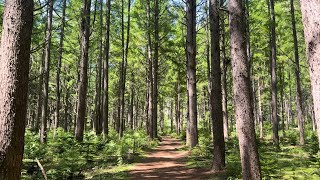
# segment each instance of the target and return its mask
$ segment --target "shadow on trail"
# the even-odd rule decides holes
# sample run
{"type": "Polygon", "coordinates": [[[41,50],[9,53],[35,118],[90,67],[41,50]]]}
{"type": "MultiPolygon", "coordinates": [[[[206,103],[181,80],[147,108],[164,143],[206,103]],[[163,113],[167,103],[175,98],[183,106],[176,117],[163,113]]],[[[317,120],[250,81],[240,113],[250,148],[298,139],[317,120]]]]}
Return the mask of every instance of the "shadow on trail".
{"type": "Polygon", "coordinates": [[[165,136],[159,147],[151,151],[135,165],[133,169],[128,173],[130,178],[134,180],[153,179],[161,180],[162,179],[210,179],[212,176],[208,169],[192,169],[188,167],[186,163],[187,159],[188,152],[180,150],[183,146],[180,140],[172,139],[165,136]]]}

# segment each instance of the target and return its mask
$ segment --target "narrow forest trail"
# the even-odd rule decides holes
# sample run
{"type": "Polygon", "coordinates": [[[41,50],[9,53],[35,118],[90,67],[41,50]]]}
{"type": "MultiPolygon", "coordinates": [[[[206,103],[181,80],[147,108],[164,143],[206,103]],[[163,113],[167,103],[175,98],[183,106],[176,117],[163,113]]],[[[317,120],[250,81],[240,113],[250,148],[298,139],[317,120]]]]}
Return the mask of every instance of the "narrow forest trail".
{"type": "Polygon", "coordinates": [[[149,179],[158,179],[156,180],[163,179],[207,179],[210,175],[208,170],[202,169],[191,169],[187,167],[186,160],[189,151],[184,151],[178,150],[183,147],[183,143],[179,140],[167,137],[164,137],[161,142],[159,146],[151,151],[152,152],[147,153],[146,157],[140,160],[132,169],[129,173],[129,178],[134,180],[149,179]]]}

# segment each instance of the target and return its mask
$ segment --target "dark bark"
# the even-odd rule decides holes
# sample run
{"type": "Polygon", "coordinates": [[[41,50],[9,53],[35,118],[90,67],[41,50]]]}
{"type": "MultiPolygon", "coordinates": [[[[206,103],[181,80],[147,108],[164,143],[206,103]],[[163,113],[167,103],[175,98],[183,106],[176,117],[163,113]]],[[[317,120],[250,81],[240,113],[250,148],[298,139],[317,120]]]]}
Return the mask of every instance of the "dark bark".
{"type": "Polygon", "coordinates": [[[49,79],[51,55],[51,46],[52,26],[53,6],[53,0],[50,0],[48,5],[47,14],[48,19],[47,20],[47,26],[46,39],[44,68],[42,73],[43,75],[43,87],[42,93],[43,93],[42,97],[43,99],[41,111],[41,123],[40,142],[42,143],[46,143],[47,139],[47,131],[48,111],[48,102],[49,96],[48,98],[49,92],[49,79]]]}
{"type": "Polygon", "coordinates": [[[256,179],[261,180],[261,172],[257,147],[256,142],[256,136],[254,127],[254,123],[253,108],[251,96],[249,72],[249,65],[247,59],[246,43],[245,14],[243,10],[244,5],[242,0],[230,0],[228,6],[230,22],[231,42],[231,47],[233,83],[234,93],[235,111],[237,132],[239,140],[240,154],[242,167],[242,171],[243,179],[256,179]]]}
{"type": "Polygon", "coordinates": [[[80,44],[81,54],[80,61],[80,65],[79,70],[80,68],[78,87],[78,95],[77,102],[78,100],[77,108],[76,127],[75,132],[76,140],[79,141],[83,141],[86,113],[86,103],[88,79],[88,58],[90,30],[90,15],[91,1],[89,0],[83,0],[82,8],[81,13],[81,20],[80,37],[81,39],[80,44]]]}
{"type": "Polygon", "coordinates": [[[99,55],[97,61],[97,68],[96,87],[95,107],[95,114],[94,125],[94,129],[97,135],[101,134],[102,127],[101,107],[103,102],[101,101],[102,77],[102,69],[103,49],[103,36],[102,32],[103,24],[103,2],[104,1],[100,0],[99,5],[100,9],[99,10],[99,55]]]}
{"type": "Polygon", "coordinates": [[[319,150],[320,148],[320,92],[320,52],[320,33],[319,35],[320,29],[320,5],[319,0],[301,0],[301,7],[303,20],[304,30],[304,36],[305,36],[307,56],[309,65],[309,69],[311,81],[313,99],[314,109],[314,114],[317,127],[317,131],[319,142],[319,150]]]}
{"type": "Polygon", "coordinates": [[[296,28],[295,13],[294,4],[293,0],[290,0],[291,14],[292,31],[293,35],[294,46],[295,68],[296,88],[297,93],[296,96],[297,96],[296,103],[297,112],[299,125],[300,136],[300,145],[304,145],[304,121],[303,117],[304,117],[303,113],[302,104],[301,82],[300,77],[299,52],[297,36],[296,28]]]}
{"type": "Polygon", "coordinates": [[[186,46],[187,68],[187,75],[188,81],[187,79],[188,84],[187,86],[188,90],[188,94],[189,106],[188,105],[189,113],[187,125],[189,130],[190,136],[190,142],[189,147],[191,148],[195,147],[198,143],[198,138],[197,115],[197,103],[196,80],[196,55],[197,51],[196,46],[196,0],[187,0],[187,16],[186,14],[187,20],[187,27],[186,46]]]}
{"type": "Polygon", "coordinates": [[[10,1],[6,1],[3,17],[3,27],[1,40],[0,71],[0,108],[1,106],[0,116],[0,179],[5,180],[17,180],[21,179],[21,170],[24,147],[24,136],[26,123],[27,103],[28,79],[29,73],[30,51],[33,17],[33,0],[12,0],[10,1]]]}
{"type": "Polygon", "coordinates": [[[276,40],[275,21],[274,2],[274,0],[270,0],[270,13],[271,17],[270,18],[271,38],[271,96],[272,120],[273,140],[274,145],[279,148],[279,137],[278,132],[279,126],[279,122],[277,114],[278,111],[277,106],[277,76],[276,72],[277,68],[276,55],[276,40]]]}
{"type": "Polygon", "coordinates": [[[103,135],[105,138],[108,134],[108,124],[109,120],[108,116],[109,104],[108,106],[109,98],[108,94],[109,78],[109,58],[110,40],[110,20],[111,0],[107,0],[106,15],[106,23],[105,42],[104,51],[103,76],[104,76],[103,79],[104,83],[103,84],[103,102],[102,121],[102,127],[103,135]]]}
{"type": "Polygon", "coordinates": [[[213,143],[214,147],[213,154],[214,158],[213,159],[212,170],[222,170],[225,166],[225,147],[223,127],[222,97],[221,75],[220,60],[220,49],[219,42],[220,44],[219,33],[219,12],[218,10],[219,6],[217,0],[210,0],[209,12],[210,14],[210,23],[211,45],[211,91],[210,95],[211,109],[211,118],[213,129],[213,143]]]}
{"type": "Polygon", "coordinates": [[[154,45],[154,49],[153,76],[154,77],[153,80],[154,81],[153,86],[154,84],[153,93],[153,137],[156,138],[157,138],[158,124],[158,69],[159,63],[158,65],[159,53],[159,47],[160,43],[159,34],[159,0],[155,0],[154,11],[154,34],[155,40],[154,45]]]}

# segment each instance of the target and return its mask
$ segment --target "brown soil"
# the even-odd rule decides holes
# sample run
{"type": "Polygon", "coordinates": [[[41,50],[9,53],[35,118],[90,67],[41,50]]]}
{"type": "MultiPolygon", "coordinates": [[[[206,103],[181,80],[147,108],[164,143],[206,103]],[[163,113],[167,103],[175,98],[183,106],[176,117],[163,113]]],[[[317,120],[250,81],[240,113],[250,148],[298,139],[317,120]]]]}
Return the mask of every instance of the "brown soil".
{"type": "Polygon", "coordinates": [[[167,137],[163,137],[162,141],[158,147],[147,154],[145,158],[141,159],[133,168],[129,173],[129,177],[134,180],[151,179],[158,179],[156,180],[167,179],[209,179],[210,175],[209,171],[205,169],[192,169],[188,168],[185,161],[189,151],[184,151],[178,150],[184,146],[181,141],[167,137]]]}

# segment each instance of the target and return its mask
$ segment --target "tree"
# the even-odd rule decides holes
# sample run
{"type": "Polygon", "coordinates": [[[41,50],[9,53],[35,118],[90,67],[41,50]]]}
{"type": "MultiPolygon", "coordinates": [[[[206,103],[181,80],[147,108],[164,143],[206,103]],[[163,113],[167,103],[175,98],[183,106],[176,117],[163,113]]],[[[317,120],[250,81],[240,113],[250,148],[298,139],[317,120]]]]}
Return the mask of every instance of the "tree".
{"type": "Polygon", "coordinates": [[[106,137],[107,134],[108,136],[108,111],[109,107],[108,103],[109,99],[108,91],[109,81],[109,61],[110,37],[110,18],[111,4],[111,0],[108,0],[107,2],[106,15],[106,25],[105,40],[104,53],[103,74],[103,82],[104,80],[103,87],[104,94],[103,92],[103,104],[102,119],[102,123],[103,129],[102,127],[104,137],[106,137]]]}
{"type": "Polygon", "coordinates": [[[154,84],[153,93],[153,137],[156,138],[157,138],[158,134],[157,135],[158,127],[158,102],[158,79],[159,59],[159,46],[160,42],[159,35],[159,17],[160,19],[159,10],[159,0],[155,0],[154,13],[154,36],[155,40],[154,45],[154,59],[153,66],[153,86],[154,84]]]}
{"type": "Polygon", "coordinates": [[[271,50],[271,103],[272,113],[272,117],[273,143],[278,147],[279,145],[279,137],[278,132],[279,124],[277,112],[277,81],[276,66],[277,68],[276,59],[276,42],[275,19],[274,4],[274,0],[270,0],[270,6],[271,14],[270,21],[271,35],[270,40],[271,50]]]}
{"type": "Polygon", "coordinates": [[[230,0],[228,6],[230,22],[231,44],[232,67],[234,99],[235,105],[236,127],[239,141],[240,153],[242,167],[242,171],[243,179],[261,179],[261,172],[257,147],[256,142],[256,136],[254,127],[254,123],[253,108],[251,96],[249,72],[249,65],[247,59],[246,43],[246,34],[244,5],[242,0],[230,0]]]}
{"type": "Polygon", "coordinates": [[[187,0],[187,8],[186,12],[187,22],[186,48],[187,68],[188,102],[189,100],[188,107],[188,119],[187,126],[190,137],[190,142],[189,147],[191,148],[195,147],[198,143],[198,138],[197,115],[197,103],[196,80],[196,55],[197,51],[196,46],[196,0],[187,0]]]}
{"type": "Polygon", "coordinates": [[[300,145],[304,145],[304,124],[302,104],[301,82],[300,77],[300,65],[298,44],[296,28],[295,13],[294,5],[293,0],[290,0],[290,4],[292,28],[292,33],[294,44],[294,51],[295,63],[295,67],[296,87],[296,91],[297,95],[296,102],[297,112],[299,124],[300,138],[300,145]]]}
{"type": "Polygon", "coordinates": [[[88,56],[89,52],[90,22],[90,16],[91,0],[83,0],[82,3],[81,17],[80,38],[80,46],[81,51],[80,64],[80,69],[78,87],[78,94],[77,103],[78,101],[77,109],[76,126],[75,135],[77,140],[79,141],[83,141],[84,128],[85,124],[86,106],[87,91],[88,77],[88,56]]]}
{"type": "Polygon", "coordinates": [[[6,1],[5,6],[1,43],[0,68],[0,108],[1,106],[0,115],[0,179],[7,180],[17,180],[21,179],[21,169],[24,145],[24,136],[26,123],[27,103],[28,80],[29,74],[30,50],[33,19],[33,0],[13,0],[11,1],[6,1]]]}
{"type": "Polygon", "coordinates": [[[42,83],[43,88],[42,92],[43,96],[43,100],[41,110],[41,123],[40,142],[44,144],[47,140],[47,124],[48,114],[49,84],[49,79],[51,55],[51,47],[52,27],[53,6],[53,0],[50,0],[48,5],[47,14],[47,26],[45,46],[45,51],[44,68],[42,73],[43,75],[43,85],[42,83]]]}
{"type": "Polygon", "coordinates": [[[301,8],[303,20],[304,30],[304,35],[306,43],[306,49],[309,66],[309,70],[310,74],[312,90],[314,109],[314,114],[317,126],[317,131],[319,143],[319,150],[320,148],[320,92],[320,53],[320,34],[319,36],[320,28],[320,4],[319,0],[301,0],[301,8]]]}
{"type": "Polygon", "coordinates": [[[100,0],[99,5],[99,49],[99,55],[97,61],[97,68],[96,87],[95,107],[95,114],[94,127],[96,134],[100,134],[101,132],[102,127],[101,126],[102,124],[101,119],[101,108],[102,104],[101,97],[101,92],[102,84],[101,86],[102,74],[102,69],[103,49],[103,38],[102,34],[103,24],[103,2],[104,1],[100,0]]]}
{"type": "Polygon", "coordinates": [[[225,165],[225,147],[223,127],[222,97],[221,75],[220,60],[220,47],[219,42],[220,44],[219,33],[219,9],[218,11],[219,3],[215,0],[210,0],[209,12],[210,14],[210,23],[211,45],[211,76],[210,80],[211,86],[210,100],[211,104],[211,115],[213,130],[214,151],[213,152],[214,156],[212,170],[222,170],[225,165]]]}
{"type": "Polygon", "coordinates": [[[58,59],[56,77],[56,94],[57,96],[55,114],[56,118],[55,121],[55,129],[56,127],[57,129],[60,118],[61,99],[61,85],[60,81],[61,81],[60,75],[61,73],[62,59],[64,40],[65,25],[66,11],[66,0],[63,0],[62,14],[61,21],[60,39],[58,53],[58,59]]]}
{"type": "Polygon", "coordinates": [[[151,36],[151,17],[150,0],[147,0],[146,4],[147,24],[147,48],[148,68],[148,84],[147,82],[148,88],[148,110],[147,124],[147,131],[150,138],[153,139],[153,130],[154,123],[153,119],[154,113],[153,107],[154,109],[154,100],[153,91],[154,93],[153,87],[154,89],[153,80],[153,69],[152,71],[153,65],[152,54],[151,45],[152,47],[151,36]]]}

